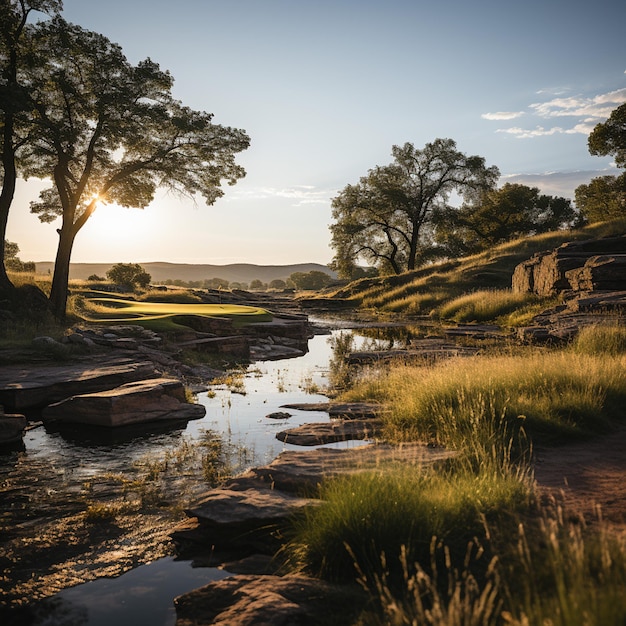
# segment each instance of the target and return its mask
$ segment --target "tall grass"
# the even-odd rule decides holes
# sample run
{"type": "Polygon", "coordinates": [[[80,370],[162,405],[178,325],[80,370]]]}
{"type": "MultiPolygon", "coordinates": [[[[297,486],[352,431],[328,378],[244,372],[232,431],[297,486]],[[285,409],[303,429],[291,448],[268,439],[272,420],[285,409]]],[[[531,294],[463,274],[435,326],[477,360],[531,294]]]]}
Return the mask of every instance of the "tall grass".
{"type": "MultiPolygon", "coordinates": [[[[466,559],[468,546],[477,538],[486,538],[485,520],[502,520],[512,512],[527,507],[529,499],[529,484],[512,476],[505,477],[486,472],[480,473],[441,469],[436,472],[413,467],[383,467],[380,471],[363,473],[324,482],[320,493],[325,505],[307,511],[305,519],[296,526],[296,535],[288,548],[292,566],[331,580],[342,581],[362,577],[370,589],[374,589],[384,574],[394,587],[401,587],[405,578],[407,563],[420,563],[423,568],[430,562],[431,543],[434,536],[443,542],[455,567],[460,567],[466,559]]],[[[472,557],[475,573],[485,571],[484,560],[477,559],[482,550],[475,549],[472,557]]]]}
{"type": "Polygon", "coordinates": [[[526,355],[498,356],[479,356],[468,359],[461,358],[444,362],[430,369],[400,365],[381,375],[360,383],[341,397],[345,400],[364,400],[384,402],[391,408],[386,416],[387,436],[397,440],[420,440],[459,449],[476,439],[484,426],[483,417],[493,421],[503,415],[509,425],[520,424],[531,434],[555,440],[608,429],[611,418],[621,418],[621,407],[626,399],[626,358],[581,355],[568,351],[553,353],[535,351],[526,355]],[[488,412],[480,408],[485,402],[488,406],[488,412]]]}
{"type": "Polygon", "coordinates": [[[482,290],[463,295],[448,302],[437,309],[437,315],[442,318],[454,320],[458,322],[480,322],[493,321],[538,301],[538,297],[532,294],[521,293],[514,293],[510,290],[482,290]]]}
{"type": "Polygon", "coordinates": [[[583,328],[578,334],[574,340],[572,346],[572,350],[576,353],[582,355],[607,355],[614,356],[626,353],[626,326],[622,326],[615,324],[609,324],[607,325],[596,325],[583,328]]]}
{"type": "Polygon", "coordinates": [[[405,585],[400,593],[385,571],[376,580],[377,609],[368,611],[361,618],[359,626],[379,624],[434,626],[479,626],[501,624],[513,626],[622,626],[626,621],[626,540],[614,533],[600,520],[594,524],[594,530],[566,520],[562,510],[546,512],[533,523],[521,523],[513,537],[491,535],[487,541],[491,543],[491,556],[484,576],[477,576],[472,571],[470,558],[460,568],[454,566],[448,550],[432,541],[430,565],[425,567],[418,563],[410,567],[410,558],[404,550],[401,559],[404,565],[405,585]],[[437,567],[437,549],[444,551],[443,567],[437,567]]]}

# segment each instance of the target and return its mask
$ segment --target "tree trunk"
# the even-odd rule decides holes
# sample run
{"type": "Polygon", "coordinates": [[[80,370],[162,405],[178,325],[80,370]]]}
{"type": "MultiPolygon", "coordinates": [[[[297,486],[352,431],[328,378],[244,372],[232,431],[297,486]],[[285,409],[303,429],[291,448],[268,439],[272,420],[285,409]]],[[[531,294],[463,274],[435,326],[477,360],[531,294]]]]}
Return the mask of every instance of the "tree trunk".
{"type": "Polygon", "coordinates": [[[14,287],[7,275],[5,264],[5,241],[9,212],[14,196],[16,185],[16,180],[15,151],[12,143],[13,125],[13,115],[6,112],[4,122],[2,161],[4,175],[2,189],[0,193],[0,291],[13,289],[14,287]]]}
{"type": "Polygon", "coordinates": [[[50,296],[49,298],[54,316],[59,320],[63,321],[65,319],[68,294],[69,270],[71,254],[76,233],[69,229],[61,229],[59,233],[60,238],[56,256],[50,296]]]}

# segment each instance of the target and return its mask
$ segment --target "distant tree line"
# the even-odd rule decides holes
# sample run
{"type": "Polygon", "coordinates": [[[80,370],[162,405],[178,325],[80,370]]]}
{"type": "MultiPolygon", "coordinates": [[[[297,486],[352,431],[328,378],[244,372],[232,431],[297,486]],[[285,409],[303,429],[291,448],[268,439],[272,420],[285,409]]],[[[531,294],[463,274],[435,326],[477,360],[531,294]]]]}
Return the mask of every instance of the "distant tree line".
{"type": "MultiPolygon", "coordinates": [[[[202,280],[190,281],[179,279],[167,279],[161,282],[165,285],[190,288],[218,289],[264,291],[270,290],[279,291],[287,289],[312,290],[319,290],[329,285],[333,279],[329,274],[318,270],[313,270],[308,272],[294,272],[286,280],[275,279],[267,283],[255,278],[249,283],[231,281],[217,277],[202,280]]],[[[119,263],[112,266],[106,273],[106,277],[110,282],[130,290],[147,288],[152,280],[151,276],[140,264],[126,263],[119,263]]],[[[97,282],[105,280],[104,278],[96,275],[90,275],[87,280],[97,282]]]]}

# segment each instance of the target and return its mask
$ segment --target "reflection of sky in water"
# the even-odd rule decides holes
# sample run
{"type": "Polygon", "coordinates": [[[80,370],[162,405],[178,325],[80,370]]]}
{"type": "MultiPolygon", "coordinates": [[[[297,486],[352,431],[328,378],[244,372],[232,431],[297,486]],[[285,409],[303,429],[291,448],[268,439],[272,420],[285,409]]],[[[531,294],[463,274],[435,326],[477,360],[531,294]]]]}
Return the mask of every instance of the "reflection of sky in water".
{"type": "MultiPolygon", "coordinates": [[[[126,472],[133,462],[149,454],[162,454],[165,449],[178,447],[182,436],[198,438],[207,430],[220,434],[225,441],[233,445],[233,454],[244,445],[247,449],[246,462],[249,466],[269,462],[284,449],[296,449],[298,446],[286,445],[274,438],[277,432],[308,422],[329,421],[326,412],[307,412],[288,409],[293,416],[284,421],[266,418],[269,413],[287,410],[279,408],[285,403],[327,402],[326,396],[307,393],[305,389],[316,385],[320,388],[327,387],[327,373],[331,350],[328,336],[315,336],[309,343],[309,351],[305,356],[288,360],[260,362],[251,365],[245,377],[245,396],[217,387],[214,398],[205,393],[199,394],[198,401],[208,409],[205,417],[177,427],[149,426],[135,432],[131,430],[113,431],[67,428],[57,431],[40,427],[28,432],[25,441],[27,453],[25,468],[44,465],[55,473],[66,488],[92,476],[107,472],[126,472]]],[[[188,562],[165,558],[137,568],[115,579],[100,579],[64,590],[46,602],[45,616],[36,622],[37,626],[136,626],[140,624],[170,626],[175,623],[174,597],[210,582],[228,576],[227,572],[213,568],[192,568],[188,562]]]]}
{"type": "Polygon", "coordinates": [[[173,598],[211,582],[229,576],[227,572],[213,568],[192,568],[187,561],[176,561],[169,557],[134,569],[115,579],[101,579],[62,591],[41,607],[42,615],[32,626],[138,626],[142,625],[159,626],[170,626],[176,622],[173,598]]]}
{"type": "MultiPolygon", "coordinates": [[[[126,472],[133,462],[149,454],[162,454],[164,450],[178,446],[182,436],[198,438],[206,431],[213,431],[233,446],[233,456],[244,446],[247,450],[244,462],[249,466],[268,463],[283,450],[303,448],[278,441],[275,436],[279,431],[306,423],[329,421],[327,413],[280,408],[283,404],[327,402],[324,395],[307,393],[306,389],[327,387],[329,363],[332,353],[329,335],[319,335],[308,341],[309,352],[302,357],[287,360],[259,362],[250,366],[245,376],[245,395],[218,386],[213,397],[206,393],[200,393],[197,400],[207,408],[206,417],[178,427],[158,425],[143,427],[136,432],[126,429],[109,431],[67,428],[59,432],[39,428],[28,432],[25,441],[27,453],[26,469],[39,465],[51,468],[66,486],[104,472],[126,472]],[[289,419],[272,419],[265,416],[279,410],[293,414],[289,419]]],[[[101,579],[64,590],[46,602],[46,617],[37,622],[37,626],[136,626],[140,624],[155,626],[172,626],[175,622],[173,598],[210,582],[228,576],[227,572],[213,568],[192,568],[188,562],[165,558],[137,568],[115,579],[101,579]]],[[[329,444],[333,447],[349,447],[356,442],[329,444]]],[[[360,347],[366,340],[357,337],[354,347],[360,347]]]]}

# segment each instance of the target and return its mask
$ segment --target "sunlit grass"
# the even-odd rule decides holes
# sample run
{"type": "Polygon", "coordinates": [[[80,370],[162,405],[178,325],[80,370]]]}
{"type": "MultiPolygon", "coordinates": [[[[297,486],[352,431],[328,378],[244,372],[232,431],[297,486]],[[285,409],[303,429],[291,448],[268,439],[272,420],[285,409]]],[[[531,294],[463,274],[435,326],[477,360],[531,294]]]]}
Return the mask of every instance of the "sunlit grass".
{"type": "Polygon", "coordinates": [[[445,319],[451,319],[458,322],[483,322],[492,321],[514,312],[525,306],[536,303],[540,298],[532,294],[515,293],[510,290],[482,290],[466,294],[450,301],[437,309],[438,316],[445,319]]]}
{"type": "Polygon", "coordinates": [[[416,439],[461,449],[479,426],[475,415],[490,415],[492,420],[503,414],[510,423],[519,424],[531,433],[556,440],[606,430],[611,419],[621,417],[621,407],[626,399],[626,357],[615,357],[578,355],[568,351],[550,353],[533,351],[524,354],[514,355],[478,356],[468,359],[455,359],[427,368],[399,365],[382,374],[357,384],[341,398],[345,400],[366,400],[386,403],[391,408],[386,416],[388,436],[398,439],[416,439]],[[479,408],[485,404],[490,409],[486,412],[479,408]]]}
{"type": "Polygon", "coordinates": [[[576,353],[583,355],[609,355],[614,356],[626,353],[626,326],[622,326],[615,324],[610,324],[606,325],[595,325],[582,328],[574,340],[572,346],[572,350],[576,353]]]}

